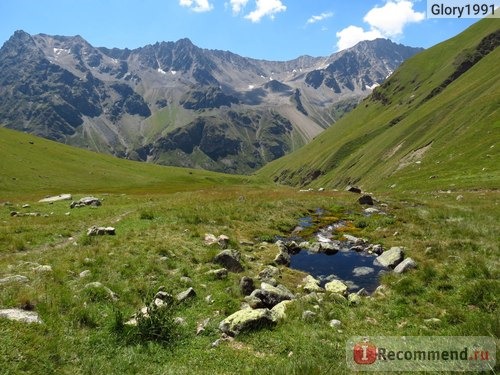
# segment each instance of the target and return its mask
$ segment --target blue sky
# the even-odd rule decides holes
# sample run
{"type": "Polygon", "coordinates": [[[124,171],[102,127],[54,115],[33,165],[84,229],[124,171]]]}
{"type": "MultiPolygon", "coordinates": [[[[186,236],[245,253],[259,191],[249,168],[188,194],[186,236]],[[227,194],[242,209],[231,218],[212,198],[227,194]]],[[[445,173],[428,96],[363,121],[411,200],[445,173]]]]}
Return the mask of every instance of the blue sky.
{"type": "Polygon", "coordinates": [[[32,34],[43,33],[54,35],[80,35],[95,46],[135,48],[160,41],[174,41],[188,36],[198,47],[231,51],[243,56],[271,60],[289,60],[301,55],[326,56],[352,45],[359,40],[385,37],[397,42],[412,46],[428,47],[456,35],[478,19],[426,19],[426,0],[140,0],[0,0],[0,46],[17,30],[22,29],[32,34]]]}

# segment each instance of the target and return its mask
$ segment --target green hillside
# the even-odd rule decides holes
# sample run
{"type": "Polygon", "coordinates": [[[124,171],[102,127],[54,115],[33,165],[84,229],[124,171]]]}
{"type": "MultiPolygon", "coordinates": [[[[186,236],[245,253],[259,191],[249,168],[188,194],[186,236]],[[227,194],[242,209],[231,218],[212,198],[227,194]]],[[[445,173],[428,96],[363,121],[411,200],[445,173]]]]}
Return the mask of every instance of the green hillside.
{"type": "Polygon", "coordinates": [[[272,177],[275,182],[304,186],[344,187],[349,184],[360,184],[366,189],[393,187],[399,189],[449,189],[455,186],[466,188],[497,188],[500,180],[498,153],[500,137],[500,64],[500,51],[497,47],[500,43],[500,22],[496,19],[483,19],[459,35],[409,59],[382,86],[378,88],[352,112],[300,150],[267,165],[258,173],[262,176],[272,177]]]}
{"type": "Polygon", "coordinates": [[[245,182],[249,179],[205,171],[161,166],[151,164],[129,161],[68,146],[41,138],[0,127],[0,199],[29,194],[57,194],[65,192],[144,192],[148,191],[165,192],[196,189],[245,182]]]}

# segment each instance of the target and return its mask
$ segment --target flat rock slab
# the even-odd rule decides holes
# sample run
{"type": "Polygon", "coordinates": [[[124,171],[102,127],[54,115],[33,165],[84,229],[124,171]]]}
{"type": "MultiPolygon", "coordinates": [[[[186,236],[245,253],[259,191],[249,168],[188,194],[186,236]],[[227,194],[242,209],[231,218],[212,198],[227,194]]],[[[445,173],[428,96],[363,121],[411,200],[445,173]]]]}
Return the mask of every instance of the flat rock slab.
{"type": "Polygon", "coordinates": [[[389,250],[385,251],[374,260],[374,264],[379,264],[385,267],[392,268],[396,267],[404,258],[404,253],[402,247],[391,247],[389,250]]]}
{"type": "Polygon", "coordinates": [[[413,269],[417,267],[417,265],[415,261],[411,258],[406,258],[394,268],[394,272],[397,273],[403,273],[411,269],[413,269]]]}
{"type": "Polygon", "coordinates": [[[38,202],[43,203],[51,203],[59,201],[70,200],[72,199],[72,195],[70,194],[59,194],[61,195],[52,196],[44,198],[38,201],[38,202]]]}
{"type": "Polygon", "coordinates": [[[0,318],[27,323],[37,323],[39,324],[43,322],[39,317],[37,313],[33,311],[29,311],[18,309],[0,309],[0,318]]]}

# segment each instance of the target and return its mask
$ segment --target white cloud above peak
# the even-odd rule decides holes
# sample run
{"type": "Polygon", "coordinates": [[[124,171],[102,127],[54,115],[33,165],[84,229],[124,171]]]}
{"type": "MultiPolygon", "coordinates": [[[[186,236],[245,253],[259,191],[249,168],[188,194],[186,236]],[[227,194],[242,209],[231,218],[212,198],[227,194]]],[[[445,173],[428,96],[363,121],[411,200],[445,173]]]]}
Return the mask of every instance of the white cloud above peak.
{"type": "Polygon", "coordinates": [[[180,7],[181,6],[186,7],[190,9],[195,12],[201,13],[211,11],[213,8],[213,4],[210,3],[209,0],[179,0],[180,7]]]}
{"type": "Polygon", "coordinates": [[[233,14],[239,14],[242,10],[247,4],[249,0],[230,0],[230,4],[233,14]]]}
{"type": "Polygon", "coordinates": [[[319,15],[314,15],[309,18],[306,22],[306,24],[313,24],[317,22],[319,22],[325,19],[330,18],[333,16],[333,12],[324,12],[319,15]]]}
{"type": "Polygon", "coordinates": [[[251,12],[244,17],[255,23],[259,22],[263,17],[267,16],[274,20],[275,14],[286,11],[287,7],[283,3],[281,0],[256,0],[256,9],[251,12]]]}
{"type": "Polygon", "coordinates": [[[366,30],[358,26],[351,25],[336,33],[338,39],[337,44],[338,50],[346,49],[353,46],[363,40],[372,40],[378,38],[394,38],[402,35],[404,27],[408,24],[420,22],[425,19],[425,12],[416,12],[413,8],[415,0],[387,0],[383,6],[379,7],[375,6],[364,16],[363,21],[369,25],[370,29],[366,30]]]}

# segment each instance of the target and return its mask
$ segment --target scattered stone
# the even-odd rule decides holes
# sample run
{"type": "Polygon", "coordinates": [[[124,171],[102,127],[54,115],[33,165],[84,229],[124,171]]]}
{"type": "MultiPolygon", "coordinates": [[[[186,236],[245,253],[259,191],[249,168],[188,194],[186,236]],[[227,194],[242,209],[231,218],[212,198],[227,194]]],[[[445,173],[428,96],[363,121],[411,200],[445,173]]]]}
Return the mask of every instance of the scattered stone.
{"type": "Polygon", "coordinates": [[[175,317],[174,319],[174,323],[178,325],[185,326],[187,324],[185,318],[181,317],[175,317]]]}
{"type": "Polygon", "coordinates": [[[247,276],[243,276],[240,280],[239,287],[240,285],[240,290],[243,295],[246,296],[250,295],[255,289],[254,283],[253,279],[247,276]]]}
{"type": "Polygon", "coordinates": [[[215,256],[213,261],[221,265],[231,272],[243,272],[243,267],[240,262],[240,252],[233,250],[224,250],[215,256]]]}
{"type": "Polygon", "coordinates": [[[290,300],[285,300],[275,305],[271,310],[271,312],[275,321],[282,321],[286,319],[286,310],[288,305],[292,303],[292,301],[290,300]]]}
{"type": "Polygon", "coordinates": [[[49,273],[53,271],[52,267],[49,265],[40,265],[38,266],[33,268],[32,270],[36,272],[45,273],[49,273]]]}
{"type": "Polygon", "coordinates": [[[320,253],[322,250],[322,243],[318,242],[315,242],[311,244],[307,247],[308,252],[311,253],[320,253]]]}
{"type": "Polygon", "coordinates": [[[211,304],[214,302],[213,297],[212,299],[212,295],[207,295],[204,299],[206,303],[211,304]]]}
{"type": "Polygon", "coordinates": [[[375,296],[385,297],[387,291],[387,287],[384,285],[379,285],[375,290],[373,293],[374,297],[375,296]]]}
{"type": "Polygon", "coordinates": [[[320,192],[323,192],[325,190],[322,186],[321,188],[318,188],[319,193],[320,192]]]}
{"type": "Polygon", "coordinates": [[[210,233],[206,233],[204,239],[204,241],[205,245],[210,246],[217,244],[222,248],[220,249],[226,249],[229,243],[229,237],[223,234],[218,237],[210,233]]]}
{"type": "Polygon", "coordinates": [[[280,252],[278,253],[274,259],[274,263],[275,263],[278,265],[282,265],[289,266],[291,262],[291,258],[289,253],[285,251],[280,250],[280,252]]]}
{"type": "Polygon", "coordinates": [[[424,323],[429,324],[437,324],[441,323],[441,320],[438,318],[429,318],[431,319],[426,319],[425,318],[424,323]]]}
{"type": "Polygon", "coordinates": [[[261,288],[253,291],[250,296],[252,297],[256,297],[261,300],[266,307],[271,308],[281,302],[285,300],[291,300],[295,298],[295,297],[287,288],[282,285],[274,286],[265,282],[261,282],[261,288]]]}
{"type": "Polygon", "coordinates": [[[366,242],[364,239],[353,236],[348,234],[344,234],[343,236],[345,240],[346,240],[351,243],[352,243],[355,245],[362,245],[366,243],[366,242]]]}
{"type": "Polygon", "coordinates": [[[355,267],[352,272],[354,277],[358,277],[363,276],[370,274],[374,272],[374,268],[368,267],[355,267]]]}
{"type": "Polygon", "coordinates": [[[374,203],[373,198],[369,195],[363,195],[358,199],[358,203],[362,205],[374,205],[374,203]]]}
{"type": "Polygon", "coordinates": [[[216,278],[217,279],[223,279],[227,278],[228,274],[228,270],[225,268],[219,268],[221,269],[211,270],[205,273],[208,275],[210,275],[216,278]]]}
{"type": "Polygon", "coordinates": [[[101,282],[93,282],[86,284],[83,288],[87,290],[92,289],[98,291],[100,290],[105,292],[105,293],[110,299],[115,301],[118,300],[118,295],[110,289],[102,284],[101,282]]]}
{"type": "Polygon", "coordinates": [[[254,246],[255,244],[254,242],[246,240],[240,240],[239,243],[240,245],[247,246],[254,246]]]}
{"type": "Polygon", "coordinates": [[[0,279],[0,286],[1,284],[14,283],[25,283],[29,282],[29,280],[26,276],[18,275],[11,275],[13,276],[8,276],[4,278],[0,279]]]}
{"type": "Polygon", "coordinates": [[[355,245],[350,248],[350,251],[363,252],[365,249],[366,248],[362,245],[355,245]]]}
{"type": "Polygon", "coordinates": [[[259,309],[246,309],[240,310],[227,317],[219,325],[219,329],[223,332],[229,335],[234,336],[240,333],[240,332],[256,328],[260,328],[276,324],[270,309],[265,308],[261,308],[259,309]]]}
{"type": "Polygon", "coordinates": [[[11,211],[10,214],[10,216],[15,217],[38,217],[43,215],[39,212],[31,212],[23,213],[15,211],[11,211]]]}
{"type": "Polygon", "coordinates": [[[0,318],[27,323],[36,323],[40,324],[42,321],[37,313],[33,311],[29,311],[18,309],[0,309],[0,318]]]}
{"type": "Polygon", "coordinates": [[[185,284],[192,284],[193,280],[190,278],[186,276],[182,276],[181,278],[180,276],[180,281],[185,284]]]}
{"type": "Polygon", "coordinates": [[[368,251],[369,253],[373,253],[378,255],[382,254],[383,250],[383,249],[382,245],[378,244],[374,244],[368,251]]]}
{"type": "Polygon", "coordinates": [[[177,301],[182,302],[188,299],[189,298],[196,296],[196,294],[195,290],[191,287],[186,290],[178,294],[177,295],[176,297],[177,301]]]}
{"type": "Polygon", "coordinates": [[[340,251],[340,247],[337,243],[333,242],[325,242],[321,243],[321,252],[322,252],[328,255],[333,255],[340,251]]]}
{"type": "Polygon", "coordinates": [[[328,292],[334,293],[346,296],[348,291],[348,286],[341,281],[339,280],[334,280],[325,284],[325,290],[328,292]]]}
{"type": "Polygon", "coordinates": [[[76,208],[84,207],[85,206],[89,206],[96,207],[101,206],[101,202],[98,198],[92,197],[84,197],[79,200],[80,201],[75,201],[71,202],[70,207],[71,209],[76,208]]]}
{"type": "Polygon", "coordinates": [[[371,207],[364,209],[364,212],[369,215],[380,213],[380,210],[376,208],[372,207],[371,207]]]}
{"type": "Polygon", "coordinates": [[[406,258],[394,268],[394,272],[400,274],[412,269],[416,268],[417,266],[416,262],[411,258],[406,258]]]}
{"type": "Polygon", "coordinates": [[[348,191],[354,193],[361,194],[362,190],[358,187],[354,186],[349,186],[351,185],[347,186],[346,191],[348,191]]]}
{"type": "Polygon", "coordinates": [[[72,199],[72,195],[70,194],[59,194],[61,195],[51,196],[39,200],[38,202],[41,203],[51,203],[59,201],[67,200],[71,200],[72,199]]]}
{"type": "Polygon", "coordinates": [[[198,335],[204,332],[210,320],[210,318],[207,318],[201,322],[200,321],[197,325],[196,331],[196,335],[198,335]]]}
{"type": "Polygon", "coordinates": [[[462,195],[458,195],[456,198],[457,201],[459,201],[463,200],[464,196],[462,195]]]}
{"type": "Polygon", "coordinates": [[[317,316],[317,313],[314,312],[309,310],[307,310],[302,313],[302,319],[305,321],[310,321],[314,320],[317,316]]]}
{"type": "Polygon", "coordinates": [[[320,281],[316,279],[312,276],[311,275],[307,275],[303,280],[304,286],[303,285],[303,290],[309,293],[316,292],[320,292],[325,290],[320,286],[320,281]]]}
{"type": "Polygon", "coordinates": [[[22,208],[28,208],[31,206],[28,204],[24,204],[23,203],[22,208]]]}
{"type": "Polygon", "coordinates": [[[270,279],[272,278],[279,277],[281,272],[280,272],[279,268],[269,265],[262,270],[260,272],[258,277],[262,280],[270,279]]]}
{"type": "Polygon", "coordinates": [[[204,241],[205,245],[210,246],[217,243],[218,241],[216,236],[210,233],[206,233],[204,239],[204,241]]]}
{"type": "Polygon", "coordinates": [[[336,319],[332,319],[329,323],[329,326],[333,328],[338,328],[342,326],[342,322],[341,321],[336,319]]]}
{"type": "Polygon", "coordinates": [[[392,268],[396,267],[404,258],[404,253],[402,247],[391,247],[389,250],[385,251],[374,260],[374,264],[379,264],[382,266],[392,268]]]}
{"type": "Polygon", "coordinates": [[[81,272],[80,271],[79,277],[82,278],[89,277],[91,275],[91,271],[89,270],[85,270],[81,272]]]}
{"type": "Polygon", "coordinates": [[[218,243],[221,248],[222,249],[226,249],[228,247],[229,241],[229,237],[225,235],[222,234],[221,236],[220,234],[217,240],[218,243]]]}
{"type": "Polygon", "coordinates": [[[245,297],[244,299],[250,308],[255,309],[260,308],[264,308],[265,306],[265,305],[261,299],[252,294],[250,295],[245,297]]]}
{"type": "Polygon", "coordinates": [[[87,236],[104,235],[114,235],[116,234],[115,229],[114,227],[101,227],[93,226],[87,230],[87,236]]]}

